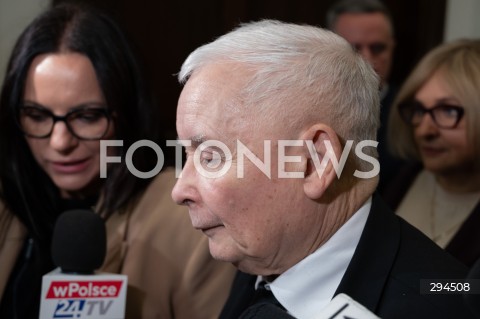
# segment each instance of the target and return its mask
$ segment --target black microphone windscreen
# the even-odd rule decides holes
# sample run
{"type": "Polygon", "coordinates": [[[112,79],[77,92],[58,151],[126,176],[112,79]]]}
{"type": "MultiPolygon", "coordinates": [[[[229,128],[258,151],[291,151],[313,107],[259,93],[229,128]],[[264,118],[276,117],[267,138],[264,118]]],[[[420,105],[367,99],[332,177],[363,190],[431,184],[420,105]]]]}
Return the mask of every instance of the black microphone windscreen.
{"type": "Polygon", "coordinates": [[[63,272],[86,273],[90,273],[99,268],[103,263],[106,252],[106,233],[104,220],[97,214],[90,210],[79,210],[66,211],[59,216],[55,225],[52,241],[52,256],[54,264],[62,269],[63,272]]]}

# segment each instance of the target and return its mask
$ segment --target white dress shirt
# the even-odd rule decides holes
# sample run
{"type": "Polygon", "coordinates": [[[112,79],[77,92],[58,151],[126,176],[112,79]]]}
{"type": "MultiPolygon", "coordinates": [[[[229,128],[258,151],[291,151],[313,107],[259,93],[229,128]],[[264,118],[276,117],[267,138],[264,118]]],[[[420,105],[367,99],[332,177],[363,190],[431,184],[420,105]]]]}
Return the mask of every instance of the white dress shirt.
{"type": "MultiPolygon", "coordinates": [[[[330,301],[341,281],[357,246],[371,208],[372,200],[370,197],[365,204],[324,244],[313,253],[308,256],[279,276],[272,282],[265,285],[290,314],[299,319],[314,319],[330,301]]],[[[265,279],[259,275],[257,283],[265,279]]]]}

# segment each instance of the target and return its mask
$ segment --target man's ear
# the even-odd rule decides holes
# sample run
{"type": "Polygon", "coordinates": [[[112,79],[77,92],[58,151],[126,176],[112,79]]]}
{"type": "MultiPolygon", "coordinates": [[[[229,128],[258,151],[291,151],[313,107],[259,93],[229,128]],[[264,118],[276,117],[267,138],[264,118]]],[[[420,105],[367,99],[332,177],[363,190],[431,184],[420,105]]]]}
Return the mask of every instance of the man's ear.
{"type": "Polygon", "coordinates": [[[305,167],[304,192],[311,199],[315,200],[320,198],[337,177],[336,171],[332,163],[332,157],[337,163],[340,159],[342,154],[342,146],[339,138],[335,131],[328,125],[322,123],[318,123],[308,128],[301,137],[306,143],[307,164],[305,167]]]}

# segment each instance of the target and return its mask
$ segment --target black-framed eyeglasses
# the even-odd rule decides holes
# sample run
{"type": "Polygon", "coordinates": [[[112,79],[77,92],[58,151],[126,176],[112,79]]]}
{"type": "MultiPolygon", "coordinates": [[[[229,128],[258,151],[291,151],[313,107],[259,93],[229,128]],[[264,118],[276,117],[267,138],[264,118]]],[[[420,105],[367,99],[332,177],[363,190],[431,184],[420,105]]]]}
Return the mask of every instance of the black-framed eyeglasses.
{"type": "Polygon", "coordinates": [[[83,140],[98,140],[104,137],[109,128],[111,117],[107,109],[101,106],[89,105],[69,111],[66,115],[62,116],[55,115],[49,110],[39,106],[29,105],[25,105],[20,108],[18,120],[19,127],[26,136],[37,138],[48,138],[52,133],[55,123],[61,121],[65,123],[70,133],[77,138],[83,140]]]}
{"type": "Polygon", "coordinates": [[[438,127],[446,129],[452,129],[456,127],[464,115],[464,109],[460,106],[441,103],[429,109],[425,108],[423,104],[414,100],[403,103],[399,105],[399,113],[406,124],[415,127],[420,124],[425,114],[429,114],[438,127]]]}

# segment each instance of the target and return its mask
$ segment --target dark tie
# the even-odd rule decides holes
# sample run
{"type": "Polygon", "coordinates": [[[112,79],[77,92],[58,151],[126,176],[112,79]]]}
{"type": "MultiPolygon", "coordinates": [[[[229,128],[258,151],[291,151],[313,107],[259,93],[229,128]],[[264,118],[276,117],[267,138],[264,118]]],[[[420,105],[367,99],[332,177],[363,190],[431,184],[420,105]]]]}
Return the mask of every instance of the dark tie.
{"type": "Polygon", "coordinates": [[[263,282],[260,282],[254,295],[252,300],[251,305],[262,303],[269,303],[274,305],[283,309],[285,309],[274,296],[271,290],[267,289],[265,281],[261,281],[263,282]]]}
{"type": "Polygon", "coordinates": [[[284,307],[280,304],[271,291],[265,287],[266,282],[261,282],[256,290],[251,303],[249,307],[240,315],[239,319],[269,318],[276,319],[290,318],[294,318],[286,312],[284,307]]]}

